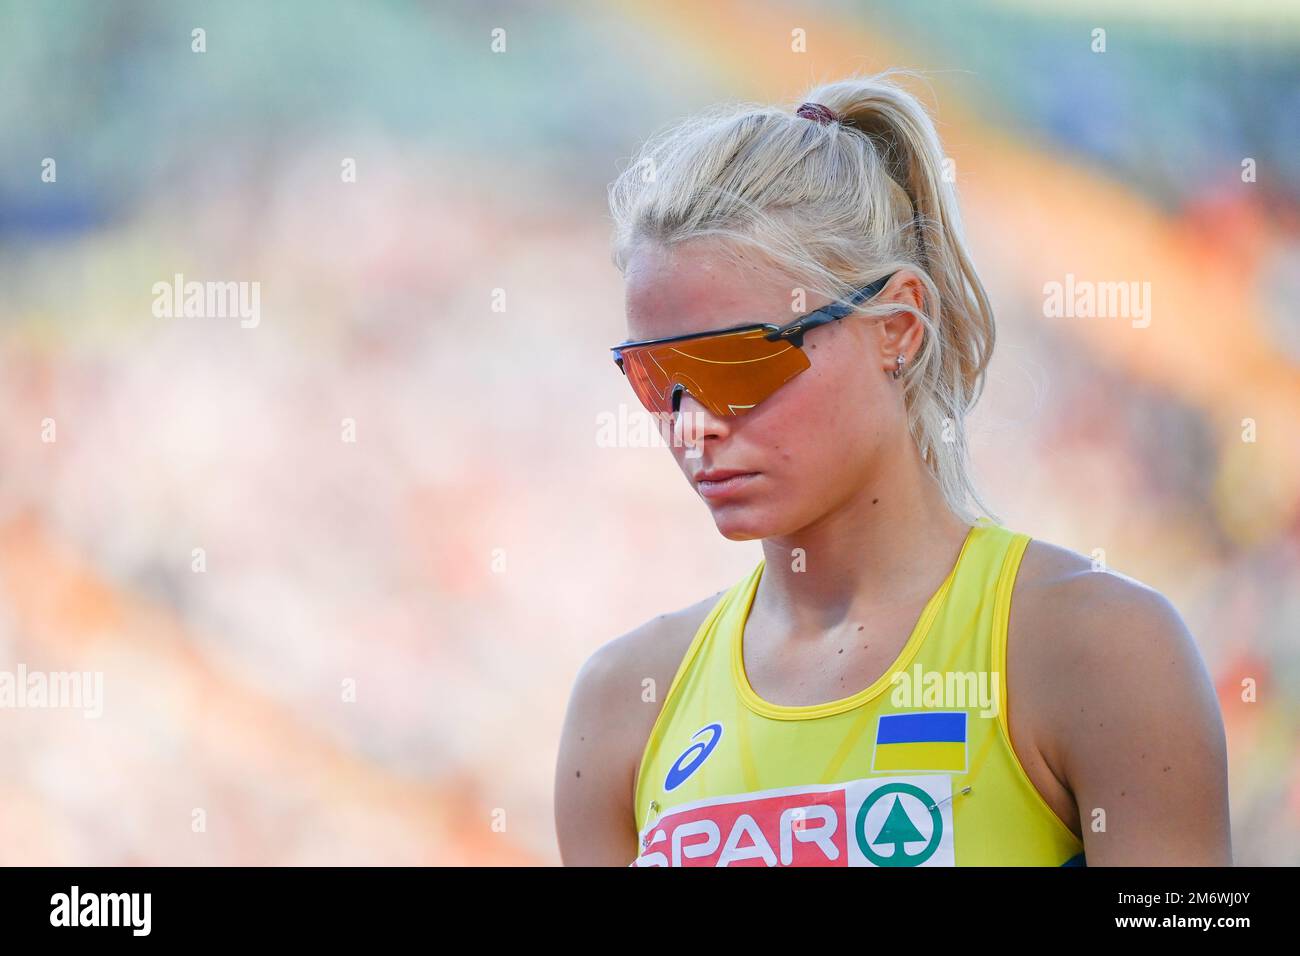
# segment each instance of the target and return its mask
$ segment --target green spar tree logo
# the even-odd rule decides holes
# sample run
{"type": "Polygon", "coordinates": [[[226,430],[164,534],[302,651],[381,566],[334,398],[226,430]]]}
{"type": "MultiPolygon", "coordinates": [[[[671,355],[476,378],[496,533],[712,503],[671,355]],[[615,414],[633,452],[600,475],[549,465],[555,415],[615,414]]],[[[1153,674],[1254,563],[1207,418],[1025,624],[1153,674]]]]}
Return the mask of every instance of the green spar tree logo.
{"type": "Polygon", "coordinates": [[[928,793],[918,787],[903,783],[893,783],[878,788],[862,804],[855,823],[855,834],[860,850],[872,863],[882,867],[917,866],[929,859],[938,848],[943,829],[941,812],[928,793]],[[917,854],[907,855],[906,844],[922,842],[926,839],[917,829],[901,803],[900,794],[915,798],[928,810],[932,823],[932,834],[927,844],[917,854]],[[894,794],[894,801],[880,830],[872,841],[867,840],[865,830],[867,815],[876,802],[889,794],[894,794]],[[884,856],[872,848],[872,844],[882,847],[893,846],[892,855],[884,856]]]}

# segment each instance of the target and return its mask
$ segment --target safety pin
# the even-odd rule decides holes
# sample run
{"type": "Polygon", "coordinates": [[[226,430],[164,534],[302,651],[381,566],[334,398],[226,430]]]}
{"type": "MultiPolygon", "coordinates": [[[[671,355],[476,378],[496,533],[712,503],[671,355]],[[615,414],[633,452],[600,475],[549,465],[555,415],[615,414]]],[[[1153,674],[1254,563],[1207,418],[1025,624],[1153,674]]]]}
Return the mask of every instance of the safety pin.
{"type": "Polygon", "coordinates": [[[928,810],[936,810],[941,805],[951,800],[957,795],[962,795],[969,794],[973,788],[970,786],[966,786],[960,790],[955,794],[950,795],[949,797],[927,807],[928,810]]]}
{"type": "Polygon", "coordinates": [[[645,826],[645,833],[642,839],[642,849],[648,848],[650,837],[659,816],[658,812],[660,808],[657,801],[651,800],[649,806],[649,811],[645,826]]]}

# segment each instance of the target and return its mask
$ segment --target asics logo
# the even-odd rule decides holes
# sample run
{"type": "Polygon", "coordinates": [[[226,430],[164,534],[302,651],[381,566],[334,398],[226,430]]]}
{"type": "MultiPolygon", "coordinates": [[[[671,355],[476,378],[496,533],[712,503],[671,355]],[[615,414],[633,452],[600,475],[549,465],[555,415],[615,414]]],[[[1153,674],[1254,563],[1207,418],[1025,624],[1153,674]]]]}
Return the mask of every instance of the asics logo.
{"type": "Polygon", "coordinates": [[[705,734],[709,735],[708,740],[698,740],[683,752],[669,770],[664,782],[664,791],[671,791],[682,784],[708,757],[714,749],[723,733],[721,723],[713,723],[696,732],[691,739],[695,740],[705,734]]]}

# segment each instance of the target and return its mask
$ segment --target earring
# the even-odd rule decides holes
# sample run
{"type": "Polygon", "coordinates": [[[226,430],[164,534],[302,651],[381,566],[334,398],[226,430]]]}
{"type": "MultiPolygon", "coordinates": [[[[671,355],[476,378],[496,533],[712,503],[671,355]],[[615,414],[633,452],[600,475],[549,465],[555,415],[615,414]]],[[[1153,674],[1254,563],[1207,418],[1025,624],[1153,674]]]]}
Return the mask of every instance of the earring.
{"type": "Polygon", "coordinates": [[[906,360],[904,354],[898,354],[896,359],[897,363],[896,367],[892,372],[892,376],[894,379],[898,379],[902,372],[906,360]]]}

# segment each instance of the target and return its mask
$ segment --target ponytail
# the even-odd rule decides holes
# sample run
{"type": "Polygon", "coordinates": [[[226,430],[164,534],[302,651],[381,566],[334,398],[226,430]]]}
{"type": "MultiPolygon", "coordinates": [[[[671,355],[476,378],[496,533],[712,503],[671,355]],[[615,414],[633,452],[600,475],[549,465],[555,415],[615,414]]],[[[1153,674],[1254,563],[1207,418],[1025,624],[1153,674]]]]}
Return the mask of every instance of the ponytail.
{"type": "Polygon", "coordinates": [[[850,79],[818,87],[810,96],[835,111],[844,125],[861,132],[871,142],[890,179],[901,188],[909,204],[914,231],[913,255],[936,286],[936,301],[928,306],[939,319],[939,333],[947,333],[962,380],[968,384],[970,406],[978,399],[995,340],[995,326],[992,309],[965,245],[955,189],[946,173],[947,164],[934,125],[923,105],[912,95],[884,79],[898,70],[870,79],[850,79]]]}

